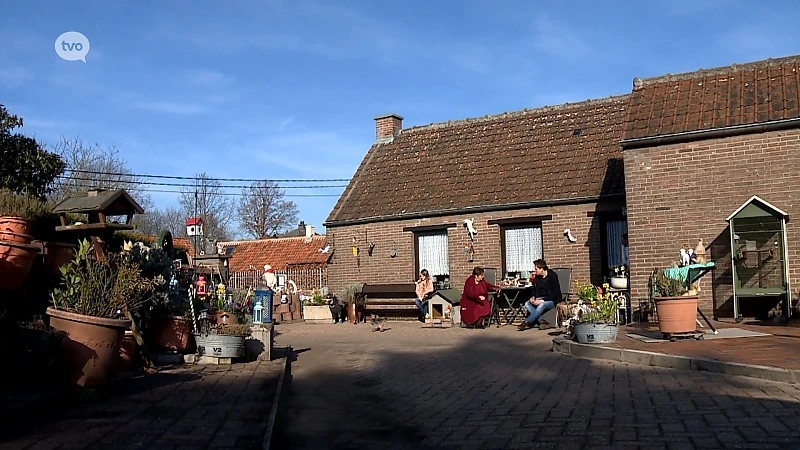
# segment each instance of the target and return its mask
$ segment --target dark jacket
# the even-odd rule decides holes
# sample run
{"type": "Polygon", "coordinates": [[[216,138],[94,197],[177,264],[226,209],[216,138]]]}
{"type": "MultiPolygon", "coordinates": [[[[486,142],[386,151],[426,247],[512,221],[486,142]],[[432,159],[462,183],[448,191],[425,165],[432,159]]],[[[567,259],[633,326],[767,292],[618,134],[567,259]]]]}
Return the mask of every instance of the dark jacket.
{"type": "Polygon", "coordinates": [[[534,294],[536,298],[542,298],[546,301],[552,301],[555,305],[561,302],[563,297],[560,286],[560,282],[556,273],[548,268],[546,277],[542,277],[536,276],[534,280],[534,294]]]}

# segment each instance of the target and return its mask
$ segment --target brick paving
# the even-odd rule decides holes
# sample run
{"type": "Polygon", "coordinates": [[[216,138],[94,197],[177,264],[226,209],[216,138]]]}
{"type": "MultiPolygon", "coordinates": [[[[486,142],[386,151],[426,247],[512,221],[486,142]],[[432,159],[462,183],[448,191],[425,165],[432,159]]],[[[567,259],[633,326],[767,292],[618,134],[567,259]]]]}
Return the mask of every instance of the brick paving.
{"type": "Polygon", "coordinates": [[[61,411],[56,408],[40,411],[35,419],[27,419],[3,424],[3,431],[0,435],[0,449],[187,449],[225,448],[248,449],[262,449],[262,441],[279,376],[284,366],[282,358],[273,361],[234,364],[229,366],[195,365],[184,365],[163,369],[158,373],[120,381],[114,384],[101,400],[85,401],[61,411]]]}
{"type": "Polygon", "coordinates": [[[773,336],[758,337],[696,340],[692,339],[669,342],[646,343],[626,336],[625,333],[635,333],[641,330],[658,331],[658,324],[642,325],[633,325],[620,328],[617,343],[607,345],[613,347],[691,357],[703,357],[722,361],[775,367],[793,370],[800,370],[800,328],[793,326],[776,326],[728,323],[724,322],[712,322],[717,329],[726,328],[738,328],[770,334],[773,336]]]}
{"type": "MultiPolygon", "coordinates": [[[[389,331],[372,334],[368,325],[325,325],[293,324],[278,327],[276,346],[293,346],[296,358],[291,367],[291,382],[285,393],[286,410],[279,424],[273,448],[287,449],[390,448],[622,448],[662,449],[685,448],[800,448],[800,386],[746,378],[574,358],[551,352],[553,335],[536,329],[520,333],[510,327],[473,330],[456,329],[440,330],[422,329],[419,323],[392,323],[389,331]]],[[[725,340],[744,342],[749,338],[725,340]]]]}

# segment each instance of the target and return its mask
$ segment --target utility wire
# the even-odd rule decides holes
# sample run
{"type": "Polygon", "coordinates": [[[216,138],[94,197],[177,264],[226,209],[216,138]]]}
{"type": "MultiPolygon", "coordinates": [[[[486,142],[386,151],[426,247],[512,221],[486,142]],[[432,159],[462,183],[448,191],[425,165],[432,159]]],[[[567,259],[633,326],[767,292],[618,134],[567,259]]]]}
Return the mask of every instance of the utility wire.
{"type": "MultiPolygon", "coordinates": [[[[155,182],[140,180],[100,180],[92,178],[69,176],[62,176],[58,177],[64,180],[70,180],[94,182],[100,183],[105,182],[123,183],[136,185],[159,186],[190,187],[194,188],[203,187],[197,184],[155,182]]],[[[280,189],[311,189],[334,188],[346,187],[348,185],[312,185],[310,186],[276,186],[280,189]]],[[[209,185],[210,188],[230,188],[247,189],[250,187],[246,185],[209,185]]]]}
{"type": "Polygon", "coordinates": [[[234,182],[260,182],[265,181],[278,183],[279,182],[297,182],[301,183],[306,182],[349,182],[351,179],[256,179],[234,178],[190,177],[180,176],[155,175],[149,174],[141,174],[114,172],[105,172],[85,170],[73,169],[64,169],[71,173],[100,175],[111,176],[119,176],[139,178],[176,179],[175,180],[219,181],[234,182]]]}
{"type": "MultiPolygon", "coordinates": [[[[175,190],[151,189],[137,187],[136,192],[159,193],[187,194],[191,194],[194,192],[188,191],[184,192],[175,190]]],[[[340,197],[340,194],[286,194],[282,197],[286,198],[309,197],[340,197]]],[[[218,192],[213,195],[239,197],[243,197],[250,194],[233,193],[229,192],[218,192]]],[[[92,185],[88,185],[80,184],[75,187],[83,189],[91,189],[98,186],[92,185]]]]}

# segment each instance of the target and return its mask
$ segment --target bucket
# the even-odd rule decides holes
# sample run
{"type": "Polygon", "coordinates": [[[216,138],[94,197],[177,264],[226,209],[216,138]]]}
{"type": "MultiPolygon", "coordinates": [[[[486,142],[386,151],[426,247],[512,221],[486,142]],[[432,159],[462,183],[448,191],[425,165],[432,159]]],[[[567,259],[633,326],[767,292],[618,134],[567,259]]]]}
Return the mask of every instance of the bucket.
{"type": "Polygon", "coordinates": [[[235,358],[244,356],[244,346],[245,338],[242,336],[218,335],[212,334],[206,335],[194,334],[195,340],[199,354],[201,355],[225,358],[235,358]]]}
{"type": "Polygon", "coordinates": [[[580,324],[575,325],[575,333],[578,343],[587,344],[599,344],[616,342],[618,331],[618,324],[613,324],[580,323],[580,324]]]}

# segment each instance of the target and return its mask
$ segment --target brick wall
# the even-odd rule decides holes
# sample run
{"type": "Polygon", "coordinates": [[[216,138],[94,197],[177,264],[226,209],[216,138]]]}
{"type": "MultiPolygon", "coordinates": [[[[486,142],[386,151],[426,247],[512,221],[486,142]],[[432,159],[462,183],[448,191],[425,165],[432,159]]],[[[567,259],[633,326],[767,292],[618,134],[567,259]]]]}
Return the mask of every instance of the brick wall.
{"type": "MultiPolygon", "coordinates": [[[[679,259],[679,247],[687,242],[693,249],[701,237],[709,248],[710,259],[718,265],[714,272],[705,276],[701,284],[701,306],[707,314],[713,310],[718,317],[733,317],[730,238],[725,219],[754,194],[783,210],[792,218],[800,213],[800,131],[792,130],[624,151],[624,159],[631,268],[631,285],[633,300],[647,297],[648,276],[654,267],[666,267],[679,259]]],[[[800,288],[800,265],[796,264],[800,251],[800,230],[790,221],[787,225],[787,233],[791,284],[800,288]]]]}
{"type": "Polygon", "coordinates": [[[591,275],[599,282],[605,274],[602,265],[602,251],[600,221],[597,215],[590,215],[598,211],[622,209],[623,202],[610,202],[540,208],[512,211],[458,215],[425,219],[406,220],[347,226],[327,226],[327,235],[334,252],[328,267],[329,287],[337,295],[346,284],[353,282],[368,283],[385,283],[412,282],[416,280],[414,247],[414,233],[402,231],[404,227],[410,227],[456,223],[456,227],[448,229],[449,262],[451,284],[460,288],[475,266],[492,267],[498,268],[498,277],[502,276],[500,225],[487,225],[488,220],[523,217],[552,215],[552,220],[545,220],[542,224],[544,257],[550,267],[573,267],[573,278],[588,279],[591,275]],[[462,221],[467,218],[474,219],[474,225],[478,232],[474,244],[475,253],[473,262],[469,262],[463,246],[469,239],[462,221]],[[356,237],[360,251],[358,258],[352,255],[352,237],[356,237]],[[569,228],[578,242],[569,243],[563,233],[565,228],[569,228]],[[367,246],[370,241],[376,243],[372,257],[368,256],[367,246]],[[397,248],[397,256],[391,259],[388,254],[393,247],[397,248]]]}

